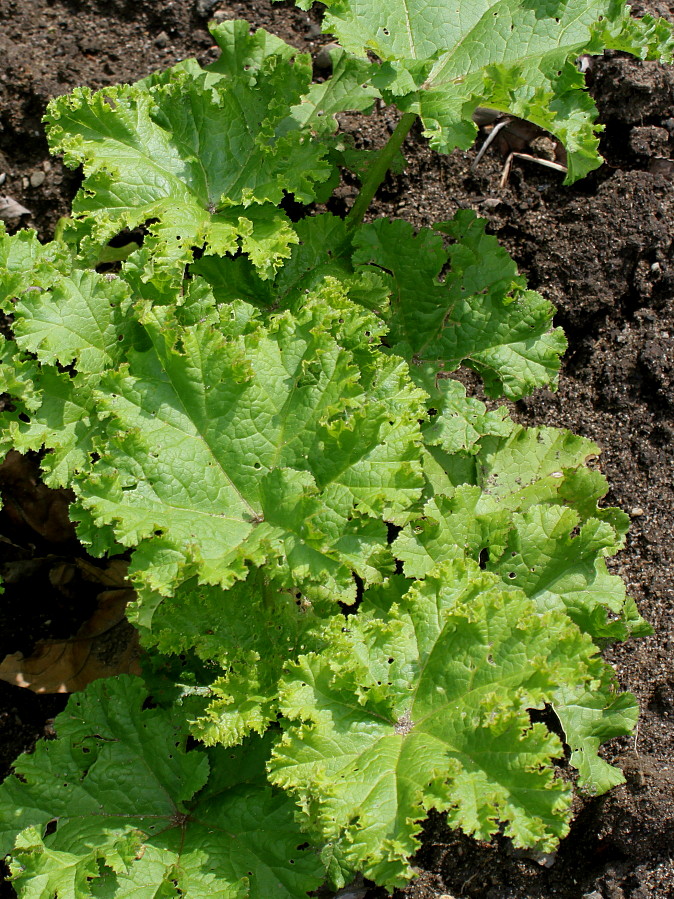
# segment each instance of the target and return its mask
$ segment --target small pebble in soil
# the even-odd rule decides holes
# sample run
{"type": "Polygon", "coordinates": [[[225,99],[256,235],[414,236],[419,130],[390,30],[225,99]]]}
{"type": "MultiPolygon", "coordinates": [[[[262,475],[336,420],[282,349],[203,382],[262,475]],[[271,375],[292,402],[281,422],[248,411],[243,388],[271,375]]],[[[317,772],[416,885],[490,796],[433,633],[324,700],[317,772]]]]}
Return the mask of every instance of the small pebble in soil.
{"type": "Polygon", "coordinates": [[[43,171],[36,171],[31,174],[29,178],[31,187],[36,188],[40,187],[44,183],[46,176],[43,171]]]}
{"type": "Polygon", "coordinates": [[[161,49],[165,48],[168,44],[170,39],[168,35],[165,31],[161,31],[156,37],[154,42],[156,47],[161,49]]]}
{"type": "Polygon", "coordinates": [[[634,518],[641,517],[645,514],[643,509],[640,507],[635,507],[630,510],[630,516],[634,518]]]}
{"type": "Polygon", "coordinates": [[[211,12],[213,8],[220,0],[197,0],[196,5],[196,9],[197,13],[201,16],[208,16],[211,12]]]}

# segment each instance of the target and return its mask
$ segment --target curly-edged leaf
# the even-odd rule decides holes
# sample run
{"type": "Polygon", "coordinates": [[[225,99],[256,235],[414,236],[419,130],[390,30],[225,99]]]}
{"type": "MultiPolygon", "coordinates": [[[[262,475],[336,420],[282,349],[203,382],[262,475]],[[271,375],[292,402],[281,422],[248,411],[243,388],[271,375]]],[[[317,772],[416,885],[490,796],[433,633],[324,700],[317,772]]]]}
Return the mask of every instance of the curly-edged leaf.
{"type": "Polygon", "coordinates": [[[153,268],[146,277],[191,261],[193,246],[221,256],[241,248],[250,256],[261,276],[270,278],[296,239],[289,221],[277,207],[286,192],[307,203],[315,198],[316,185],[328,179],[332,167],[324,161],[325,148],[313,140],[310,132],[291,120],[290,111],[310,86],[311,68],[307,57],[266,56],[254,81],[245,70],[239,78],[209,78],[207,74],[183,71],[152,85],[117,86],[94,94],[83,88],[51,102],[46,118],[52,150],[63,153],[68,166],[84,165],[85,181],[72,206],[75,219],[85,220],[88,239],[98,248],[120,230],[151,222],[145,244],[153,250],[153,268]]]}
{"type": "Polygon", "coordinates": [[[429,807],[447,811],[449,824],[486,840],[501,826],[517,845],[550,849],[568,829],[570,790],[554,776],[551,760],[562,752],[560,742],[542,723],[532,725],[526,710],[550,702],[558,685],[583,683],[604,666],[593,658],[594,646],[565,616],[553,611],[541,615],[519,590],[506,590],[494,576],[480,571],[475,563],[457,561],[441,565],[391,607],[386,620],[371,616],[366,601],[358,617],[333,631],[330,652],[303,657],[290,669],[283,686],[283,711],[292,723],[277,742],[270,768],[272,781],[297,794],[311,827],[354,868],[387,887],[401,885],[412,873],[403,859],[416,851],[421,820],[429,807]]]}
{"type": "MultiPolygon", "coordinates": [[[[0,381],[3,390],[14,398],[15,410],[3,410],[4,437],[19,451],[50,449],[42,464],[48,486],[69,486],[73,475],[89,465],[95,434],[102,430],[96,414],[93,393],[102,371],[120,365],[130,346],[143,346],[143,332],[132,313],[129,285],[115,275],[100,275],[92,271],[74,269],[67,275],[51,269],[45,277],[48,289],[29,289],[20,294],[13,307],[13,327],[16,343],[6,342],[3,348],[0,381]],[[79,373],[65,373],[63,369],[74,365],[79,373]],[[28,353],[35,354],[41,366],[28,353]]],[[[37,278],[41,269],[38,263],[35,274],[37,278]]]]}
{"type": "Polygon", "coordinates": [[[600,685],[594,689],[586,689],[570,686],[559,689],[552,704],[565,732],[565,740],[571,749],[570,763],[578,770],[578,785],[590,795],[599,795],[625,781],[624,776],[620,770],[606,762],[598,753],[600,745],[610,739],[631,733],[636,725],[639,714],[638,704],[631,694],[618,692],[611,670],[607,668],[600,685]]]}
{"type": "Polygon", "coordinates": [[[606,0],[486,0],[457,4],[432,0],[328,0],[323,29],[335,33],[346,50],[361,56],[373,51],[383,62],[374,83],[403,110],[419,112],[432,146],[443,152],[470,147],[476,131],[470,116],[477,106],[492,107],[533,122],[553,133],[567,146],[569,183],[600,165],[595,130],[596,107],[585,90],[585,80],[574,64],[580,54],[599,54],[608,46],[652,57],[671,58],[671,26],[648,18],[641,27],[632,26],[622,3],[606,0]]]}
{"type": "Polygon", "coordinates": [[[572,506],[583,519],[596,518],[610,524],[615,533],[615,551],[621,546],[629,524],[629,517],[619,509],[598,507],[598,501],[605,496],[609,486],[605,478],[598,470],[587,467],[601,452],[592,441],[563,429],[549,428],[525,428],[516,425],[505,438],[488,435],[480,440],[478,451],[471,455],[456,452],[453,456],[436,447],[429,447],[435,478],[434,491],[451,495],[456,487],[464,483],[477,485],[511,512],[522,511],[540,503],[572,506]]]}
{"type": "Polygon", "coordinates": [[[507,582],[522,589],[542,609],[563,609],[580,628],[590,634],[596,642],[623,640],[633,633],[639,637],[650,633],[651,629],[639,615],[634,613],[634,604],[627,601],[623,579],[608,573],[604,557],[616,551],[616,534],[608,523],[591,518],[579,526],[579,515],[572,509],[561,506],[539,505],[513,517],[513,528],[502,553],[491,552],[487,567],[507,582]]]}
{"type": "Polygon", "coordinates": [[[323,624],[309,601],[297,590],[280,589],[269,581],[273,571],[262,569],[251,574],[246,582],[236,584],[224,592],[221,588],[199,585],[193,581],[183,584],[172,597],[153,602],[143,597],[129,612],[130,621],[142,624],[141,633],[144,645],[153,645],[163,654],[195,653],[198,658],[211,665],[212,675],[198,692],[198,703],[191,703],[191,731],[208,745],[219,743],[230,745],[238,743],[252,731],[264,733],[278,715],[278,683],[284,664],[301,654],[319,646],[318,631],[323,624]]]}
{"type": "Polygon", "coordinates": [[[262,28],[252,29],[246,20],[234,20],[209,25],[209,29],[222,53],[217,59],[204,68],[208,73],[237,80],[247,75],[253,84],[258,73],[269,57],[277,57],[288,63],[299,55],[297,50],[275,35],[262,28]]]}
{"type": "Polygon", "coordinates": [[[293,111],[293,117],[316,133],[330,135],[336,131],[338,124],[335,117],[338,113],[349,111],[370,112],[376,99],[381,96],[371,81],[373,68],[371,63],[355,57],[347,53],[341,47],[331,51],[332,75],[322,82],[313,84],[299,105],[293,111]]]}
{"type": "Polygon", "coordinates": [[[642,636],[652,631],[637,613],[633,602],[627,599],[622,579],[608,574],[604,557],[616,552],[616,533],[609,523],[590,518],[579,526],[580,518],[577,512],[562,505],[534,505],[521,514],[505,509],[497,498],[473,486],[461,485],[451,497],[436,494],[424,507],[424,517],[405,527],[393,545],[394,555],[403,562],[407,577],[422,577],[445,558],[466,556],[482,562],[483,567],[499,575],[506,585],[522,589],[542,611],[550,609],[565,611],[578,627],[599,643],[625,639],[631,634],[642,636]]]}
{"type": "Polygon", "coordinates": [[[561,355],[567,346],[561,329],[550,329],[554,308],[536,292],[526,290],[513,261],[493,237],[485,234],[485,222],[466,210],[459,210],[452,221],[437,227],[456,241],[446,250],[442,237],[427,228],[416,234],[407,222],[379,219],[361,228],[354,238],[354,264],[374,265],[390,273],[392,294],[389,324],[391,346],[402,345],[414,360],[429,362],[446,371],[453,371],[464,361],[484,378],[486,394],[516,399],[545,384],[556,384],[561,355]],[[438,277],[447,262],[450,269],[443,281],[438,277]]]}
{"type": "Polygon", "coordinates": [[[102,276],[93,271],[75,270],[69,276],[60,278],[49,292],[27,292],[16,302],[14,333],[17,345],[22,349],[35,354],[40,362],[52,365],[58,362],[63,367],[75,363],[78,372],[96,373],[117,363],[123,355],[122,343],[129,340],[134,327],[128,313],[131,303],[128,285],[114,275],[102,276]]]}
{"type": "Polygon", "coordinates": [[[664,64],[671,63],[674,59],[674,32],[670,22],[662,18],[655,18],[647,14],[638,19],[630,15],[630,6],[624,6],[616,19],[604,19],[601,40],[606,48],[629,53],[641,59],[655,60],[664,64]]]}
{"type": "Polygon", "coordinates": [[[6,343],[0,356],[0,390],[12,396],[14,408],[3,410],[1,448],[4,453],[13,448],[20,452],[39,451],[46,446],[51,450],[41,461],[44,482],[51,487],[69,487],[76,473],[88,467],[94,450],[94,436],[101,430],[94,409],[91,378],[80,376],[72,378],[50,366],[39,366],[36,361],[19,352],[14,344],[6,343]]]}
{"type": "Polygon", "coordinates": [[[273,282],[261,280],[248,259],[240,256],[233,259],[205,256],[191,265],[191,272],[200,274],[208,281],[218,302],[229,302],[236,299],[242,299],[261,308],[290,308],[301,307],[309,291],[321,286],[326,277],[338,280],[353,301],[372,311],[382,312],[387,307],[390,288],[386,277],[374,268],[364,268],[354,273],[349,257],[348,231],[344,219],[325,213],[301,219],[294,227],[298,241],[292,248],[290,258],[278,272],[273,282]]]}
{"type": "Polygon", "coordinates": [[[220,897],[224,899],[266,899],[270,896],[297,899],[319,885],[322,873],[316,855],[296,848],[306,840],[293,821],[292,802],[268,788],[263,768],[268,749],[262,740],[228,751],[185,750],[187,735],[168,710],[142,708],[148,696],[140,679],[126,676],[97,682],[72,698],[55,723],[58,739],[37,744],[34,754],[22,756],[0,790],[3,827],[0,851],[12,853],[12,880],[21,899],[35,896],[110,897],[220,897]]]}
{"type": "Polygon", "coordinates": [[[435,365],[419,363],[411,366],[410,373],[416,384],[426,391],[429,397],[428,401],[430,418],[421,428],[426,445],[439,447],[450,454],[462,451],[478,453],[480,438],[487,435],[506,437],[512,430],[514,425],[505,406],[489,412],[483,402],[466,396],[466,389],[463,384],[439,373],[435,365]]]}
{"type": "Polygon", "coordinates": [[[404,563],[404,572],[409,577],[422,578],[445,559],[468,557],[478,561],[483,553],[500,555],[505,547],[512,524],[510,514],[492,497],[482,492],[479,487],[463,485],[458,488],[451,498],[441,495],[434,496],[425,505],[422,518],[406,526],[393,544],[395,557],[404,563]]]}
{"type": "Polygon", "coordinates": [[[6,234],[4,224],[0,220],[0,308],[7,314],[13,313],[13,301],[32,292],[38,293],[49,287],[71,268],[72,260],[63,244],[56,242],[41,244],[37,237],[36,232],[28,229],[22,230],[11,236],[6,234]]]}
{"type": "Polygon", "coordinates": [[[139,583],[165,594],[193,573],[203,582],[228,586],[247,575],[247,563],[277,565],[275,576],[289,587],[302,578],[309,592],[351,602],[355,597],[354,570],[367,581],[378,580],[386,549],[386,529],[381,519],[403,524],[423,485],[419,459],[421,392],[412,385],[403,360],[379,353],[374,338],[382,329],[376,318],[345,299],[337,284],[326,285],[327,294],[310,297],[297,317],[286,313],[271,318],[265,327],[240,305],[222,309],[221,321],[182,326],[178,322],[190,312],[156,306],[145,311],[143,321],[152,346],[146,351],[128,351],[129,362],[103,375],[96,399],[100,417],[108,416],[106,433],[95,446],[100,458],[74,485],[82,506],[90,511],[96,525],[113,524],[118,542],[136,548],[130,569],[139,583]]]}

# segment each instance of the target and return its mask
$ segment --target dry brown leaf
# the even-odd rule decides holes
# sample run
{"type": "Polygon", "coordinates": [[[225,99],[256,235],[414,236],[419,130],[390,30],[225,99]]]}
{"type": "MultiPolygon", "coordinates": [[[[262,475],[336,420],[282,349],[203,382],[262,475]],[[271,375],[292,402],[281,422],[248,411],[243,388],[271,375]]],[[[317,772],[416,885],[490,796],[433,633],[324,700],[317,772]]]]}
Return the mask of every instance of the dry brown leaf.
{"type": "Polygon", "coordinates": [[[11,450],[0,466],[0,487],[3,499],[3,510],[14,526],[20,531],[28,527],[50,542],[57,543],[64,543],[75,539],[74,526],[68,515],[69,506],[74,497],[71,491],[64,489],[52,489],[41,483],[39,466],[35,459],[11,450]]]}
{"type": "Polygon", "coordinates": [[[67,693],[80,690],[96,679],[127,673],[140,675],[138,634],[125,618],[126,604],[134,598],[134,591],[128,588],[103,591],[98,598],[99,605],[93,616],[83,624],[75,637],[66,640],[38,642],[31,656],[24,658],[21,652],[7,655],[0,665],[0,679],[15,685],[28,688],[35,693],[67,693]]]}

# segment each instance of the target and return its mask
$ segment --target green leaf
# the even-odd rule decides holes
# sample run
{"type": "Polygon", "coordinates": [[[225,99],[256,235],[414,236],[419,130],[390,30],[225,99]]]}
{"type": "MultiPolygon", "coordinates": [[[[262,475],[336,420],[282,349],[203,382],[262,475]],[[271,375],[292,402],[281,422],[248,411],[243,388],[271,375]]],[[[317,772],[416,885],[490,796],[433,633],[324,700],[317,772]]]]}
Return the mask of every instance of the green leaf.
{"type": "Polygon", "coordinates": [[[74,270],[71,275],[59,279],[45,296],[40,291],[25,293],[16,304],[14,334],[18,346],[35,354],[40,362],[65,366],[75,363],[79,372],[94,373],[113,366],[124,354],[120,343],[130,339],[133,327],[129,317],[130,298],[128,285],[114,275],[103,276],[91,271],[74,270]]]}
{"type": "Polygon", "coordinates": [[[454,239],[455,243],[446,250],[441,236],[425,228],[415,235],[411,225],[403,221],[378,220],[361,228],[354,238],[354,264],[377,266],[390,273],[392,291],[389,341],[414,360],[434,364],[438,370],[453,371],[464,361],[484,378],[486,394],[516,399],[545,384],[556,385],[560,356],[567,345],[560,329],[551,330],[553,307],[537,293],[523,289],[524,283],[517,275],[516,265],[494,238],[485,234],[485,223],[469,211],[460,210],[451,222],[436,226],[454,239]],[[450,269],[443,281],[438,277],[447,262],[450,269]]]}
{"type": "Polygon", "coordinates": [[[234,20],[216,24],[210,23],[209,29],[221,51],[221,56],[204,68],[209,74],[236,80],[247,76],[253,84],[259,72],[269,57],[277,57],[288,63],[298,57],[304,66],[307,57],[275,35],[262,28],[252,29],[246,20],[234,20]]]}
{"type": "Polygon", "coordinates": [[[219,743],[230,745],[238,743],[251,732],[264,733],[278,715],[278,683],[284,664],[310,649],[322,645],[317,633],[323,624],[311,603],[298,591],[279,587],[270,582],[272,571],[264,569],[251,574],[245,584],[238,583],[225,591],[217,587],[201,586],[193,581],[183,584],[171,598],[153,597],[154,603],[142,598],[130,612],[130,621],[141,624],[143,644],[154,646],[163,654],[192,652],[210,665],[212,672],[207,688],[200,688],[195,697],[198,701],[186,703],[192,732],[208,745],[219,743]]]}
{"type": "Polygon", "coordinates": [[[429,397],[430,420],[421,427],[426,446],[436,446],[450,454],[465,451],[473,454],[479,451],[478,441],[485,435],[504,437],[510,434],[514,426],[506,407],[488,411],[484,403],[466,396],[466,389],[463,384],[439,373],[435,365],[419,363],[411,366],[410,373],[416,384],[426,391],[429,397]]]}
{"type": "Polygon", "coordinates": [[[177,319],[190,313],[157,306],[144,312],[143,320],[152,348],[128,353],[129,362],[102,376],[95,404],[107,431],[95,444],[100,458],[74,485],[80,504],[92,514],[96,527],[113,523],[117,541],[136,548],[130,568],[138,583],[165,594],[189,576],[226,587],[247,576],[247,563],[277,565],[276,576],[290,587],[301,577],[309,594],[352,602],[355,596],[354,570],[368,582],[380,578],[379,566],[386,568],[386,530],[381,518],[402,524],[421,491],[419,415],[422,394],[411,384],[403,360],[382,355],[371,341],[379,326],[376,320],[345,299],[337,285],[326,285],[327,296],[310,297],[296,318],[287,313],[272,317],[266,327],[248,313],[237,320],[237,307],[223,310],[221,320],[180,327],[177,319]]]}
{"type": "Polygon", "coordinates": [[[383,61],[375,82],[386,98],[396,103],[404,111],[419,112],[432,146],[441,152],[470,147],[476,132],[470,116],[477,106],[491,107],[531,121],[556,135],[568,149],[568,183],[582,177],[600,164],[595,125],[596,109],[585,89],[584,79],[573,64],[581,53],[599,55],[606,46],[670,60],[672,50],[671,25],[647,18],[642,26],[632,25],[622,3],[605,0],[490,0],[456,5],[428,0],[394,0],[383,5],[379,0],[328,0],[323,29],[335,33],[346,51],[362,56],[371,51],[383,61]]]}
{"type": "Polygon", "coordinates": [[[591,660],[596,649],[564,616],[552,611],[541,616],[520,591],[505,590],[502,584],[472,563],[457,561],[439,567],[390,608],[386,621],[368,614],[367,603],[345,627],[332,631],[334,648],[328,653],[303,657],[290,669],[283,690],[283,711],[291,723],[278,741],[271,761],[271,780],[296,794],[314,831],[339,851],[347,864],[389,888],[403,884],[411,872],[402,859],[417,850],[420,821],[429,807],[447,811],[449,824],[486,840],[502,826],[516,845],[551,849],[568,829],[570,789],[553,775],[551,761],[562,752],[560,742],[543,724],[531,724],[526,710],[550,701],[559,685],[584,683],[603,663],[591,660]]]}
{"type": "Polygon", "coordinates": [[[525,428],[516,425],[507,437],[487,435],[481,439],[478,452],[469,457],[459,453],[452,457],[440,450],[431,449],[439,464],[445,468],[448,479],[447,491],[450,495],[454,485],[467,482],[477,485],[511,511],[525,511],[532,506],[542,503],[572,506],[583,519],[597,518],[610,524],[616,533],[615,550],[619,548],[629,523],[628,517],[618,509],[598,507],[598,502],[608,491],[607,480],[598,470],[588,467],[600,454],[599,448],[591,441],[563,429],[549,428],[525,428]]]}
{"type": "Polygon", "coordinates": [[[491,551],[487,567],[514,586],[521,588],[542,609],[564,609],[574,622],[597,642],[624,640],[634,631],[643,634],[650,630],[641,617],[631,615],[631,605],[626,607],[625,587],[622,579],[608,573],[604,557],[615,552],[616,537],[611,525],[591,518],[579,526],[579,516],[574,510],[560,506],[541,506],[531,507],[526,513],[513,515],[513,528],[502,554],[491,551]]]}
{"type": "Polygon", "coordinates": [[[148,697],[140,679],[128,676],[96,682],[72,699],[55,722],[58,740],[38,743],[33,755],[22,755],[0,790],[3,852],[11,851],[12,880],[20,899],[37,896],[110,897],[220,897],[224,899],[266,899],[270,896],[297,899],[321,884],[321,869],[316,855],[296,848],[306,840],[294,823],[291,802],[267,786],[263,767],[269,748],[261,741],[226,751],[185,750],[187,736],[169,711],[142,708],[148,697]]]}
{"type": "Polygon", "coordinates": [[[322,82],[314,83],[300,103],[293,111],[293,118],[319,134],[331,135],[336,131],[338,126],[336,115],[347,110],[368,113],[372,110],[375,100],[381,96],[372,83],[372,65],[368,62],[349,55],[341,47],[331,51],[332,67],[332,75],[322,82]]]}
{"type": "Polygon", "coordinates": [[[404,572],[409,577],[422,578],[445,559],[468,557],[478,561],[482,553],[499,556],[504,551],[512,524],[510,515],[495,499],[474,486],[463,485],[458,488],[451,498],[441,495],[436,495],[428,501],[423,510],[423,518],[413,522],[402,531],[393,545],[394,555],[404,563],[404,572]]]}
{"type": "Polygon", "coordinates": [[[52,285],[61,275],[69,270],[72,261],[63,244],[56,242],[52,242],[44,245],[39,242],[35,230],[22,230],[11,236],[6,234],[4,223],[0,220],[0,308],[9,315],[13,310],[13,301],[32,292],[38,293],[52,285]]]}
{"type": "Polygon", "coordinates": [[[598,753],[600,745],[610,739],[631,733],[636,725],[640,713],[635,699],[631,694],[619,692],[608,668],[599,688],[590,690],[571,686],[563,688],[558,691],[552,704],[565,732],[565,738],[572,751],[569,762],[578,770],[578,785],[590,795],[599,795],[625,781],[624,776],[620,770],[606,762],[598,753]]]}
{"type": "Polygon", "coordinates": [[[656,60],[664,64],[671,63],[674,59],[674,35],[672,24],[664,18],[655,18],[647,14],[638,19],[630,15],[630,6],[623,6],[621,13],[615,20],[604,20],[601,38],[607,48],[629,53],[641,59],[656,60]]]}
{"type": "Polygon", "coordinates": [[[445,558],[470,557],[498,575],[506,585],[522,589],[542,611],[553,609],[563,611],[598,643],[627,639],[632,634],[641,636],[650,633],[650,628],[636,612],[633,602],[627,599],[622,579],[608,574],[604,557],[616,552],[616,533],[609,523],[590,518],[581,524],[578,512],[562,505],[533,505],[520,515],[509,510],[495,497],[477,487],[463,484],[449,497],[437,494],[426,503],[422,518],[408,525],[392,545],[394,553],[403,563],[407,577],[423,577],[445,558]]]}
{"type": "Polygon", "coordinates": [[[183,71],[149,85],[117,86],[95,94],[83,88],[51,102],[47,116],[51,149],[64,154],[67,166],[84,165],[85,181],[73,204],[74,217],[85,222],[84,250],[90,254],[121,230],[151,222],[145,244],[155,254],[146,279],[191,261],[193,246],[218,255],[235,252],[239,247],[249,254],[261,277],[272,277],[296,237],[288,219],[276,208],[287,191],[306,203],[315,198],[316,187],[331,175],[331,166],[322,159],[326,150],[313,140],[309,131],[291,122],[290,111],[309,87],[312,71],[307,57],[282,53],[264,58],[255,78],[247,71],[237,77],[212,77],[203,72],[183,71]]]}

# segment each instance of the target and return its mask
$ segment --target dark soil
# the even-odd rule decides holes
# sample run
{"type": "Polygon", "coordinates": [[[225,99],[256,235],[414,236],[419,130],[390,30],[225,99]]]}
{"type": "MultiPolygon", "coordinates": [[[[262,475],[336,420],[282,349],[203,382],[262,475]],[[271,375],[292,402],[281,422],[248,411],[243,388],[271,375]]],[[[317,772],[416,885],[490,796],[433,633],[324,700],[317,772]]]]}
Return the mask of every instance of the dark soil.
{"type": "MultiPolygon", "coordinates": [[[[637,694],[643,714],[636,734],[607,746],[606,757],[622,765],[628,782],[605,796],[582,802],[571,833],[549,868],[510,850],[505,842],[484,846],[447,829],[438,815],[427,823],[423,847],[416,860],[420,876],[398,899],[526,899],[667,899],[674,896],[674,596],[672,576],[674,557],[674,307],[674,243],[674,69],[613,55],[596,61],[589,78],[605,129],[602,144],[606,165],[569,189],[554,171],[526,161],[516,162],[506,189],[497,187],[504,158],[491,149],[474,174],[469,170],[475,151],[439,158],[416,133],[406,142],[407,170],[383,185],[373,211],[426,225],[451,216],[458,206],[471,208],[489,219],[491,229],[515,257],[530,283],[556,303],[570,343],[558,393],[543,391],[517,405],[515,412],[523,422],[565,426],[602,446],[602,466],[612,485],[609,500],[631,513],[632,525],[625,551],[613,562],[656,632],[652,638],[614,647],[607,653],[624,687],[637,694]]],[[[266,0],[151,0],[0,0],[0,170],[8,176],[2,190],[33,211],[24,221],[49,239],[56,219],[67,211],[79,177],[49,157],[40,120],[48,99],[81,84],[96,87],[136,79],[191,55],[206,62],[216,54],[206,28],[208,16],[244,17],[314,54],[327,39],[319,35],[318,15],[266,0]]],[[[0,654],[28,647],[35,639],[63,628],[72,633],[89,609],[90,596],[76,609],[51,587],[39,564],[31,577],[8,585],[0,607],[0,654]]],[[[0,765],[3,775],[17,755],[50,730],[51,717],[64,705],[64,696],[40,696],[0,683],[0,765]]],[[[0,524],[1,560],[54,558],[64,551],[6,514],[0,524]]],[[[369,120],[345,119],[362,146],[380,146],[394,119],[385,109],[369,120]]],[[[673,2],[635,2],[635,13],[651,12],[674,19],[673,2]]],[[[345,182],[338,202],[346,208],[355,189],[345,182]]],[[[12,499],[12,486],[3,482],[5,497],[12,499]]],[[[384,895],[372,888],[367,899],[384,895]]]]}

